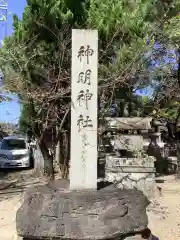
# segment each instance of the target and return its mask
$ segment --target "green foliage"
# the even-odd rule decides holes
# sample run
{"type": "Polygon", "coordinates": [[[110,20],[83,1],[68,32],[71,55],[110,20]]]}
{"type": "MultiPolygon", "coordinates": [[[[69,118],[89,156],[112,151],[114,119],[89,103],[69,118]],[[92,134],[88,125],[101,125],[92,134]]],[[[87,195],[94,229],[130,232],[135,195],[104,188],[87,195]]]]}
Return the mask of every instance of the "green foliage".
{"type": "Polygon", "coordinates": [[[180,1],[179,0],[173,1],[172,1],[171,5],[171,9],[169,13],[169,20],[168,18],[164,25],[164,33],[166,37],[167,37],[169,41],[170,39],[170,43],[174,45],[174,47],[179,47],[180,39],[179,41],[180,33],[180,14],[179,16],[180,10],[180,1]]]}
{"type": "Polygon", "coordinates": [[[15,134],[15,133],[19,133],[18,129],[19,130],[17,125],[15,124],[3,122],[0,122],[0,138],[2,135],[2,137],[15,134]]]}
{"type": "Polygon", "coordinates": [[[29,118],[34,118],[35,116],[30,107],[30,104],[24,104],[22,109],[21,112],[20,118],[19,120],[19,124],[21,131],[25,132],[25,133],[29,130],[31,131],[34,127],[34,125],[32,119],[29,118]]]}
{"type": "Polygon", "coordinates": [[[158,117],[168,120],[175,121],[177,117],[178,107],[179,109],[180,103],[178,102],[173,100],[168,102],[167,101],[166,107],[161,109],[160,108],[156,115],[158,117]]]}
{"type": "Polygon", "coordinates": [[[111,1],[105,0],[103,2],[99,0],[95,0],[91,2],[91,6],[89,12],[89,22],[92,27],[98,28],[101,34],[108,38],[110,36],[115,34],[122,35],[121,37],[124,41],[122,42],[131,42],[135,36],[141,38],[146,37],[147,32],[151,32],[149,28],[151,27],[149,20],[148,22],[148,17],[153,8],[154,8],[153,1],[149,1],[139,0],[134,1],[120,0],[122,1],[114,0],[111,1]]]}
{"type": "MultiPolygon", "coordinates": [[[[80,0],[76,1],[70,0],[29,0],[21,21],[14,15],[14,31],[13,35],[5,40],[3,48],[0,51],[0,61],[5,77],[5,84],[11,91],[18,94],[24,106],[20,122],[21,124],[32,128],[38,136],[50,131],[59,127],[64,114],[69,107],[70,99],[71,54],[71,32],[72,28],[89,28],[98,29],[99,35],[99,68],[100,102],[102,93],[111,97],[114,88],[118,88],[124,91],[124,85],[128,90],[128,85],[137,88],[138,82],[138,74],[146,72],[146,65],[144,61],[144,54],[149,51],[154,43],[155,30],[158,23],[160,14],[158,10],[159,6],[155,0],[137,0],[133,1],[129,0],[106,0],[102,1],[98,0],[80,0]],[[149,38],[149,45],[146,44],[149,38]]],[[[134,114],[139,114],[139,110],[135,111],[132,103],[134,114]]],[[[160,8],[163,9],[161,16],[162,18],[164,13],[164,8],[160,8]]],[[[134,102],[138,102],[136,98],[134,102]]]]}
{"type": "Polygon", "coordinates": [[[134,1],[120,0],[122,1],[116,0],[110,1],[106,0],[102,2],[99,0],[95,0],[91,1],[91,5],[89,11],[89,17],[88,22],[90,27],[93,28],[98,29],[99,33],[100,58],[100,80],[104,81],[108,78],[109,73],[111,73],[111,85],[117,80],[117,84],[120,79],[126,76],[129,80],[129,69],[130,71],[130,75],[133,76],[139,71],[143,71],[144,60],[143,56],[145,52],[149,50],[154,42],[153,35],[153,28],[154,24],[149,18],[150,14],[155,7],[155,1],[150,1],[138,0],[134,1]],[[150,44],[149,47],[146,43],[147,39],[150,39],[150,44]]]}
{"type": "MultiPolygon", "coordinates": [[[[171,120],[176,121],[179,110],[179,106],[178,102],[179,96],[179,87],[180,81],[178,71],[175,71],[173,67],[174,63],[164,64],[159,68],[157,70],[155,74],[157,82],[159,83],[155,89],[156,97],[155,99],[160,107],[157,112],[157,116],[171,120]]],[[[178,0],[172,1],[174,0],[169,0],[166,4],[166,10],[164,14],[166,17],[166,21],[162,22],[161,31],[159,35],[160,42],[161,42],[164,49],[169,49],[180,50],[180,19],[179,15],[180,9],[180,1],[178,0]]],[[[169,59],[176,59],[178,63],[178,56],[174,52],[173,56],[169,56],[166,51],[165,50],[158,59],[165,56],[165,52],[166,52],[166,57],[169,57],[169,59]]]]}
{"type": "MultiPolygon", "coordinates": [[[[167,14],[167,19],[174,14],[171,8],[174,1],[168,1],[168,5],[162,0],[75,0],[29,0],[21,21],[14,15],[14,32],[12,36],[5,39],[4,45],[0,50],[0,62],[5,78],[5,86],[12,92],[16,93],[21,100],[23,107],[20,124],[23,129],[33,132],[37,139],[45,159],[50,159],[51,165],[50,169],[53,169],[52,161],[55,147],[61,130],[66,130],[68,135],[70,134],[69,126],[70,119],[67,113],[70,106],[71,58],[71,32],[72,28],[87,28],[98,29],[99,35],[99,102],[109,106],[115,95],[115,89],[119,89],[120,98],[129,103],[129,111],[133,117],[147,114],[141,109],[143,108],[149,111],[151,102],[133,94],[134,90],[145,81],[147,73],[145,59],[145,53],[150,51],[160,31],[158,27],[162,26],[165,14],[167,14]],[[48,153],[51,149],[51,155],[48,153]]],[[[47,164],[48,168],[49,173],[49,164],[47,164]]]]}
{"type": "MultiPolygon", "coordinates": [[[[31,128],[37,137],[47,132],[56,125],[60,125],[61,116],[67,108],[67,104],[62,101],[60,95],[68,89],[70,80],[71,56],[71,29],[83,27],[87,21],[87,10],[89,6],[89,1],[80,0],[75,2],[70,0],[59,1],[53,0],[48,1],[44,0],[39,1],[33,0],[29,0],[21,21],[14,15],[14,34],[10,37],[5,39],[3,48],[1,50],[0,60],[5,77],[5,84],[11,91],[19,95],[23,108],[20,120],[20,124],[23,129],[27,129],[31,128]],[[52,113],[48,112],[48,108],[52,108],[52,113]],[[56,112],[56,116],[52,115],[56,112]],[[57,108],[61,109],[58,112],[57,108]],[[49,115],[47,116],[47,111],[49,115]]],[[[67,101],[69,103],[69,96],[67,101]]]]}

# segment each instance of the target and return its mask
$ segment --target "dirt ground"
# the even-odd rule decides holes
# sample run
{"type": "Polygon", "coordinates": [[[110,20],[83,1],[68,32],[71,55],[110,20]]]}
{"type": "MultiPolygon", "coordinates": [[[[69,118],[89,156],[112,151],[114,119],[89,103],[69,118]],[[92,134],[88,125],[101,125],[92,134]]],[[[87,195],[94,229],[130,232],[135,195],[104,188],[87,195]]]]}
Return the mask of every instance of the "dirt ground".
{"type": "Polygon", "coordinates": [[[161,187],[162,189],[162,196],[156,196],[156,197],[152,202],[148,209],[149,225],[150,229],[152,230],[153,234],[160,238],[158,239],[161,240],[176,240],[180,239],[180,181],[175,178],[177,177],[173,176],[165,176],[167,177],[162,177],[157,179],[157,186],[161,187]]]}
{"type": "Polygon", "coordinates": [[[23,192],[29,187],[33,185],[42,184],[44,183],[44,179],[35,177],[32,170],[28,170],[28,171],[19,172],[15,172],[8,174],[3,174],[3,176],[0,172],[0,239],[3,240],[20,240],[21,238],[17,236],[16,231],[16,213],[22,202],[23,198],[23,192]]]}
{"type": "MultiPolygon", "coordinates": [[[[176,180],[174,175],[166,177],[157,178],[157,186],[162,188],[162,195],[158,194],[152,201],[151,205],[147,209],[149,220],[149,226],[155,236],[156,235],[161,240],[176,240],[180,239],[180,181],[176,180]]],[[[5,240],[19,240],[16,234],[15,218],[17,209],[19,208],[23,197],[23,192],[30,186],[45,182],[42,180],[44,179],[35,178],[30,171],[25,172],[9,174],[0,178],[0,239],[5,240]]]]}

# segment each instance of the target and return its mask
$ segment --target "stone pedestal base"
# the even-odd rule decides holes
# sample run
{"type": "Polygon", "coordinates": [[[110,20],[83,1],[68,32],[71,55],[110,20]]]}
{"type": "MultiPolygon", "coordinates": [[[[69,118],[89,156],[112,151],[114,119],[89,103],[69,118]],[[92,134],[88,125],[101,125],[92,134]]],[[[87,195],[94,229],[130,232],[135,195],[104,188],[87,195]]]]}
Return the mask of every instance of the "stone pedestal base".
{"type": "Polygon", "coordinates": [[[123,189],[136,189],[143,192],[145,196],[149,198],[153,197],[155,192],[155,173],[154,160],[156,159],[150,158],[151,159],[125,158],[116,158],[111,156],[107,156],[106,160],[105,175],[105,180],[109,182],[112,182],[116,184],[118,188],[123,189]]]}
{"type": "Polygon", "coordinates": [[[151,198],[155,195],[156,190],[155,179],[155,173],[132,173],[123,172],[125,173],[119,172],[116,173],[112,172],[107,172],[106,175],[106,179],[107,181],[114,182],[118,188],[123,189],[137,189],[143,192],[146,197],[151,198]]]}
{"type": "Polygon", "coordinates": [[[83,240],[90,239],[124,239],[127,234],[137,233],[143,230],[147,227],[148,223],[146,212],[146,208],[149,203],[146,197],[140,192],[136,190],[121,190],[112,185],[103,189],[95,191],[70,191],[68,188],[68,183],[64,181],[55,181],[50,184],[43,186],[34,187],[28,190],[25,195],[24,202],[18,211],[16,220],[17,226],[17,234],[25,239],[34,239],[38,240],[47,239],[79,239],[83,240]],[[66,185],[66,189],[62,187],[66,185]]]}

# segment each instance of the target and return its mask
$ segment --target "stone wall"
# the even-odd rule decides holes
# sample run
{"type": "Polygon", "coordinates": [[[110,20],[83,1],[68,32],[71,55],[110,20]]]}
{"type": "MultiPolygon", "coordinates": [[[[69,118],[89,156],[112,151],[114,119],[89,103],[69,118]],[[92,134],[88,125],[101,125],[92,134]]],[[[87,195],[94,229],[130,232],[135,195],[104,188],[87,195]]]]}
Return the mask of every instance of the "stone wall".
{"type": "Polygon", "coordinates": [[[109,182],[112,182],[116,184],[118,188],[123,189],[137,189],[143,192],[148,198],[153,197],[155,190],[155,170],[154,163],[155,159],[151,157],[148,158],[150,159],[128,158],[119,158],[107,155],[106,157],[105,174],[105,180],[109,182]]]}

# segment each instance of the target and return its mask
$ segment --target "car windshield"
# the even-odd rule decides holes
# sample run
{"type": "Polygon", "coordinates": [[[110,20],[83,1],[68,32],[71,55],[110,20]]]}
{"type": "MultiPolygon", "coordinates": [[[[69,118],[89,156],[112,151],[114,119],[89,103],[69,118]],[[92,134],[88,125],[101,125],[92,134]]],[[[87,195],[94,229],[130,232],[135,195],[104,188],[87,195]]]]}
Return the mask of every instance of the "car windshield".
{"type": "Polygon", "coordinates": [[[1,149],[6,150],[13,150],[26,149],[26,144],[24,140],[18,139],[9,139],[7,140],[8,139],[4,140],[1,142],[1,149]]]}

